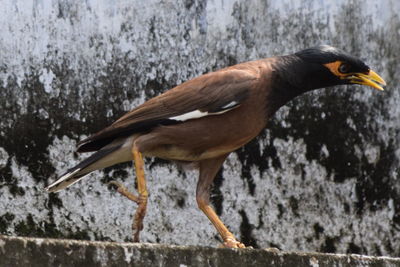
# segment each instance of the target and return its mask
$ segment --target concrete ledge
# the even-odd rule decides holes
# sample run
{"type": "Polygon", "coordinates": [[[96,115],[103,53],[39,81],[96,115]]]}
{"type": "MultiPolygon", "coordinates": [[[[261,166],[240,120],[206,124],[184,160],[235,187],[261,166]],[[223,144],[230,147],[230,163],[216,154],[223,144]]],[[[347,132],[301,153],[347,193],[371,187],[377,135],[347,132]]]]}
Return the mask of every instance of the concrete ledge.
{"type": "Polygon", "coordinates": [[[174,246],[155,244],[149,244],[102,242],[67,240],[0,236],[0,266],[91,266],[175,266],[179,267],[190,266],[226,266],[230,267],[237,266],[294,266],[298,267],[309,266],[315,267],[330,266],[400,266],[400,258],[376,257],[353,255],[344,255],[313,253],[281,252],[268,251],[259,249],[220,249],[204,247],[186,246],[174,246]]]}

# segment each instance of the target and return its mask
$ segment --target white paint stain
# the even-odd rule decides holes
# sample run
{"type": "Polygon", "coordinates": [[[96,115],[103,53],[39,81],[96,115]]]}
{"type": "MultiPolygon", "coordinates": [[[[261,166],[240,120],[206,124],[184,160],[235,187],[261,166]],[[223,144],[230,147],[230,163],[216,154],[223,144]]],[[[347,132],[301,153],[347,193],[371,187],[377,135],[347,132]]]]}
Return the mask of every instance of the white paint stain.
{"type": "Polygon", "coordinates": [[[52,84],[53,80],[55,77],[54,73],[50,70],[47,69],[43,69],[41,74],[39,77],[39,81],[43,84],[45,92],[49,94],[50,93],[53,91],[52,84]]]}
{"type": "Polygon", "coordinates": [[[4,168],[6,165],[8,161],[9,157],[9,155],[6,150],[2,147],[0,147],[0,169],[4,168]]]}
{"type": "Polygon", "coordinates": [[[132,257],[134,254],[132,250],[133,250],[133,248],[123,247],[125,258],[125,260],[128,264],[131,263],[132,259],[132,257]]]}
{"type": "Polygon", "coordinates": [[[319,267],[319,263],[317,258],[313,257],[311,257],[309,261],[310,261],[310,266],[313,267],[319,267]]]}

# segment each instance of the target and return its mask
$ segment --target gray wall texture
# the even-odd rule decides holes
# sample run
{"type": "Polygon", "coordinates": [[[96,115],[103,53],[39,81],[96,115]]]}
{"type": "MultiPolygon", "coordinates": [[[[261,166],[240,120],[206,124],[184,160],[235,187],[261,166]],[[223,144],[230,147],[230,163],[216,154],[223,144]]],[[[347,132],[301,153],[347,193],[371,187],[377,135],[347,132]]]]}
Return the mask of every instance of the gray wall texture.
{"type": "MultiPolygon", "coordinates": [[[[396,0],[282,1],[253,0],[167,1],[88,0],[84,1],[47,0],[0,0],[0,234],[46,237],[63,237],[96,240],[129,241],[131,237],[131,217],[136,207],[105,184],[113,178],[134,188],[134,174],[130,163],[94,173],[69,189],[50,195],[43,191],[44,186],[85,157],[74,153],[76,142],[101,129],[138,104],[186,80],[207,72],[243,61],[289,53],[322,43],[334,45],[363,59],[388,82],[387,90],[382,92],[359,86],[352,86],[324,89],[299,97],[280,110],[260,137],[230,156],[216,179],[213,191],[213,202],[218,213],[230,228],[245,244],[263,248],[273,246],[285,250],[294,250],[400,256],[400,227],[399,138],[400,100],[399,87],[400,67],[400,2],[396,0]]],[[[165,161],[147,158],[147,169],[150,200],[142,238],[146,242],[215,246],[219,244],[216,232],[207,219],[196,207],[195,199],[196,171],[183,171],[165,161]]]]}

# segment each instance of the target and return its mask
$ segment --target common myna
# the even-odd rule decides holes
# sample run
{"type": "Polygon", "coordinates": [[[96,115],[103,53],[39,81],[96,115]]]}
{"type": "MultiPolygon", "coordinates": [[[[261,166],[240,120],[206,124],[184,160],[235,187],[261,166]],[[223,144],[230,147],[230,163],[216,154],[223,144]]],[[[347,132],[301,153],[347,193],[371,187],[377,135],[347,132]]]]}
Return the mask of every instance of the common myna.
{"type": "Polygon", "coordinates": [[[199,167],[199,179],[197,184],[196,199],[199,207],[206,215],[222,237],[224,246],[233,248],[244,247],[225,226],[210,205],[210,187],[216,174],[229,154],[247,143],[258,135],[266,126],[268,121],[277,110],[289,101],[305,92],[320,88],[346,84],[358,84],[365,85],[381,90],[386,85],[384,80],[362,61],[331,46],[324,45],[307,49],[290,55],[274,57],[242,63],[203,75],[181,84],[131,110],[108,127],[89,137],[79,143],[77,151],[82,152],[98,151],[88,158],[69,170],[56,181],[45,189],[50,192],[56,192],[77,182],[90,172],[133,159],[136,171],[138,196],[128,192],[125,187],[115,182],[119,192],[138,204],[134,219],[134,241],[139,242],[139,233],[143,228],[143,219],[145,215],[148,195],[145,178],[143,156],[148,156],[186,162],[196,162],[199,167]]]}

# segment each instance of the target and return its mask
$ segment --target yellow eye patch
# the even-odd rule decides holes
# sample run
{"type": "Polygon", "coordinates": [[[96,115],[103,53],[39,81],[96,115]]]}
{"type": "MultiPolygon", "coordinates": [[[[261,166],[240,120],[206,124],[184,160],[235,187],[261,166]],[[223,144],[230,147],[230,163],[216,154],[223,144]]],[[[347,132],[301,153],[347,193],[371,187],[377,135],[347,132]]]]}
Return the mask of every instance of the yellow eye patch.
{"type": "Polygon", "coordinates": [[[339,77],[345,77],[349,74],[347,73],[341,73],[339,70],[340,66],[345,63],[341,62],[343,61],[337,61],[333,62],[325,64],[323,65],[326,67],[335,75],[339,77]]]}

